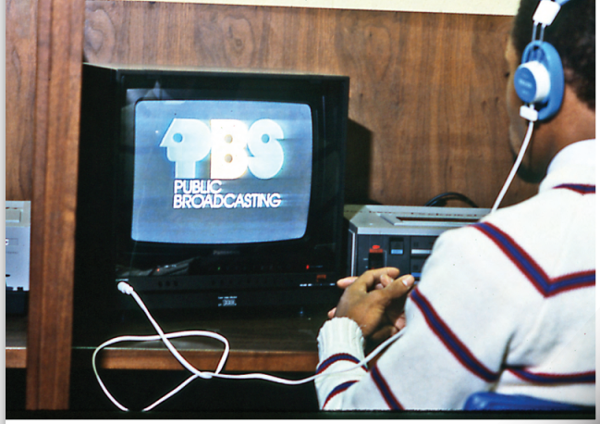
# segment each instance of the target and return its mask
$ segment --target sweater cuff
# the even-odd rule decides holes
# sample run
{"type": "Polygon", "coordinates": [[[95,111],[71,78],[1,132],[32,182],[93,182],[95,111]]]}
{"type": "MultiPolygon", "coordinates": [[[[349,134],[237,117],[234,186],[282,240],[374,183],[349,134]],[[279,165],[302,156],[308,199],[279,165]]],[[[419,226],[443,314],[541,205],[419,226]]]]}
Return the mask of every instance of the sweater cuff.
{"type": "Polygon", "coordinates": [[[321,329],[317,338],[319,350],[319,359],[322,361],[334,354],[341,353],[351,354],[360,361],[364,359],[364,338],[361,330],[357,323],[351,319],[343,317],[338,318],[336,317],[326,322],[321,329]]]}

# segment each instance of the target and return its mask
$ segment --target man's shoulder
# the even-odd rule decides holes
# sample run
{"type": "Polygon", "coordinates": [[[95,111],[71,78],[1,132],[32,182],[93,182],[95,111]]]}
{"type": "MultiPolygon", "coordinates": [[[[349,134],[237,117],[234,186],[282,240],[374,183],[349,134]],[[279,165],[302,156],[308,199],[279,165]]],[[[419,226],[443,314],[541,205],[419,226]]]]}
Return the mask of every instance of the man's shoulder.
{"type": "Polygon", "coordinates": [[[593,250],[595,230],[595,167],[585,166],[568,166],[548,175],[540,185],[540,191],[535,196],[513,205],[501,208],[481,219],[479,223],[448,231],[441,235],[438,245],[446,247],[446,251],[475,252],[486,249],[491,241],[498,245],[500,239],[506,248],[511,245],[540,257],[551,258],[557,255],[556,250],[563,250],[567,247],[578,250],[593,250]]]}
{"type": "Polygon", "coordinates": [[[482,222],[489,222],[502,227],[525,226],[533,226],[539,229],[540,226],[555,226],[563,222],[571,221],[574,215],[587,219],[595,218],[595,182],[589,181],[570,183],[558,180],[550,186],[548,181],[542,182],[546,187],[534,196],[517,204],[501,209],[483,218],[482,222]]]}
{"type": "Polygon", "coordinates": [[[594,263],[595,229],[595,197],[585,194],[596,189],[589,186],[575,187],[558,187],[542,192],[531,198],[516,205],[501,209],[485,217],[478,223],[463,229],[463,238],[473,237],[473,233],[465,233],[474,229],[486,237],[477,244],[493,243],[499,250],[498,254],[511,257],[527,258],[538,263],[544,269],[555,270],[558,262],[566,261],[565,266],[571,267],[573,262],[571,257],[577,257],[577,264],[584,263],[593,268],[594,263]]]}

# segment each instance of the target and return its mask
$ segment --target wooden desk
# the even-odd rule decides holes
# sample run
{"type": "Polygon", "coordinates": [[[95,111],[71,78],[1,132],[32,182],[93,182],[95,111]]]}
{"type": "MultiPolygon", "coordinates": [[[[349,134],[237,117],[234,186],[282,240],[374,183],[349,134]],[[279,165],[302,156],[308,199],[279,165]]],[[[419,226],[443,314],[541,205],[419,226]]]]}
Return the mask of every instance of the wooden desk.
{"type": "MultiPolygon", "coordinates": [[[[240,319],[236,318],[208,320],[200,320],[193,323],[171,323],[163,328],[165,332],[188,330],[206,330],[219,333],[229,340],[230,352],[224,371],[245,372],[255,371],[274,372],[314,372],[318,363],[317,345],[316,340],[319,330],[326,318],[325,313],[310,317],[301,317],[240,319]]],[[[121,343],[104,349],[97,357],[98,366],[105,369],[154,370],[179,370],[184,369],[160,341],[138,343],[121,343]]],[[[171,340],[174,345],[189,362],[200,370],[214,371],[222,354],[223,344],[216,340],[198,337],[192,337],[171,340]]],[[[91,367],[91,356],[95,347],[75,346],[73,350],[73,367],[91,367]]],[[[149,324],[148,324],[131,326],[117,335],[155,335],[149,324]]]]}
{"type": "MultiPolygon", "coordinates": [[[[279,318],[268,319],[264,318],[244,320],[236,319],[226,319],[199,321],[192,324],[173,324],[164,332],[182,330],[208,330],[219,333],[227,338],[230,344],[230,353],[224,370],[231,371],[314,372],[318,361],[316,338],[319,330],[325,320],[324,316],[320,318],[311,317],[279,318]]],[[[107,369],[156,370],[179,370],[183,368],[160,341],[139,343],[124,343],[106,348],[98,356],[98,366],[107,369]]],[[[199,369],[209,371],[214,370],[221,356],[223,346],[219,341],[206,338],[192,337],[171,340],[175,346],[189,362],[199,369]]],[[[6,368],[26,368],[27,354],[27,317],[6,317],[6,368]]],[[[91,363],[91,356],[95,347],[87,346],[74,346],[73,351],[74,367],[89,367],[91,363]]],[[[147,327],[130,328],[128,334],[137,335],[153,334],[149,324],[147,327]]]]}
{"type": "MultiPolygon", "coordinates": [[[[326,315],[319,316],[269,319],[237,319],[199,320],[192,323],[173,323],[166,325],[159,320],[166,332],[184,330],[209,330],[217,332],[226,337],[230,344],[230,353],[224,372],[231,373],[261,372],[289,379],[300,379],[314,374],[318,361],[316,337],[326,315]]],[[[101,369],[101,376],[113,395],[127,406],[137,411],[162,394],[165,382],[180,383],[175,377],[187,375],[175,375],[184,369],[160,342],[122,344],[107,348],[99,354],[97,364],[101,369]],[[150,386],[149,395],[139,390],[140,381],[150,386]]],[[[294,387],[283,386],[279,389],[259,381],[233,382],[225,380],[214,380],[209,384],[203,382],[180,394],[172,403],[187,406],[185,400],[195,401],[189,408],[198,412],[212,412],[217,415],[232,411],[232,407],[221,395],[232,391],[239,404],[234,408],[241,411],[248,410],[270,411],[272,398],[294,410],[305,411],[317,411],[313,385],[294,387]],[[195,400],[196,394],[202,394],[208,387],[210,392],[199,401],[195,400]],[[286,404],[287,397],[293,399],[286,404]]],[[[106,409],[107,415],[115,411],[103,397],[98,397],[100,390],[91,371],[91,359],[95,346],[74,346],[71,352],[71,387],[68,395],[74,408],[80,410],[85,416],[88,408],[98,412],[106,409]]],[[[212,339],[192,337],[172,340],[183,356],[199,370],[214,371],[222,353],[222,343],[212,339]]],[[[22,377],[27,364],[27,318],[7,319],[6,334],[6,367],[20,374],[14,376],[22,377]]],[[[115,335],[130,334],[144,335],[153,333],[150,323],[139,323],[122,330],[115,331],[115,335]]],[[[15,410],[14,402],[9,408],[15,410]]]]}

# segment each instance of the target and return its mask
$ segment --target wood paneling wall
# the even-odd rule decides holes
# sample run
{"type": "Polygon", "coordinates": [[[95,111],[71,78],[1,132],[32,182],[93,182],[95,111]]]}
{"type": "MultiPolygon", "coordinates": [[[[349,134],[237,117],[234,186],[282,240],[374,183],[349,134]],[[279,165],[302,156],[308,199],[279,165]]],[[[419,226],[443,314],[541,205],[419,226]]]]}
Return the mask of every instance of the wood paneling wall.
{"type": "Polygon", "coordinates": [[[6,66],[5,70],[6,102],[6,179],[5,184],[7,200],[32,200],[32,176],[35,98],[36,52],[37,20],[37,0],[6,0],[6,66]]]}
{"type": "Polygon", "coordinates": [[[7,4],[6,97],[6,195],[8,199],[32,200],[29,309],[27,333],[27,396],[26,405],[28,409],[64,409],[68,408],[71,342],[73,274],[81,77],[81,67],[83,52],[84,0],[9,0],[7,4]]]}
{"type": "MultiPolygon", "coordinates": [[[[420,205],[441,192],[454,191],[464,193],[481,206],[491,206],[513,162],[507,143],[507,120],[504,104],[505,70],[503,52],[512,17],[444,14],[186,4],[174,3],[86,1],[84,58],[90,62],[189,66],[343,74],[351,77],[350,128],[348,145],[347,202],[377,201],[383,204],[420,205]]],[[[31,49],[36,36],[35,21],[37,0],[7,1],[6,77],[7,90],[6,199],[32,199],[33,115],[35,59],[31,49]]],[[[531,196],[537,187],[516,180],[502,205],[511,204],[531,196]]]]}
{"type": "MultiPolygon", "coordinates": [[[[131,2],[87,1],[84,50],[87,60],[94,63],[117,63],[155,65],[177,65],[232,69],[291,71],[349,75],[351,80],[349,116],[352,121],[348,143],[347,202],[372,200],[384,204],[421,205],[434,196],[447,191],[462,192],[481,206],[491,206],[512,164],[512,157],[508,149],[503,52],[512,18],[501,16],[359,11],[323,9],[131,2]]],[[[516,182],[506,197],[505,205],[530,196],[536,190],[534,186],[516,182]]]]}

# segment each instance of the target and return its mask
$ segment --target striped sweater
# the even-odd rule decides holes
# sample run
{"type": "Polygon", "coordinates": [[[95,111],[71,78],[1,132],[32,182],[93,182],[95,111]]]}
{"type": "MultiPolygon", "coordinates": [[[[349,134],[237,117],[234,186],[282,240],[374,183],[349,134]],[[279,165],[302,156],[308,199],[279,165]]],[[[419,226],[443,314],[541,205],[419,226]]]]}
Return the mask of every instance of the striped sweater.
{"type": "MultiPolygon", "coordinates": [[[[595,398],[595,141],[585,141],[564,149],[553,161],[536,197],[514,206],[501,209],[474,225],[446,232],[439,237],[424,268],[421,281],[410,294],[406,305],[407,325],[403,335],[369,368],[356,368],[351,371],[319,377],[315,382],[320,405],[324,409],[428,409],[461,409],[470,394],[482,391],[524,395],[573,404],[594,405],[595,398]]],[[[362,334],[356,323],[348,318],[336,318],[325,323],[318,337],[320,362],[316,373],[346,369],[364,358],[362,334]]]]}

